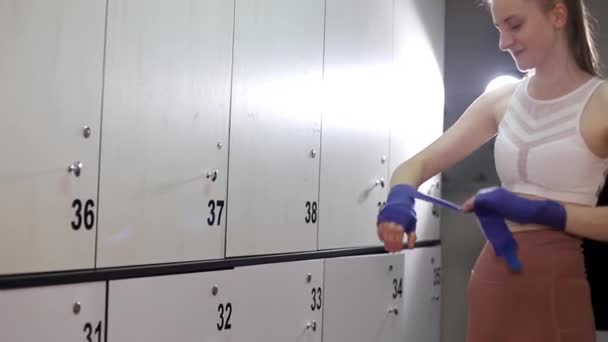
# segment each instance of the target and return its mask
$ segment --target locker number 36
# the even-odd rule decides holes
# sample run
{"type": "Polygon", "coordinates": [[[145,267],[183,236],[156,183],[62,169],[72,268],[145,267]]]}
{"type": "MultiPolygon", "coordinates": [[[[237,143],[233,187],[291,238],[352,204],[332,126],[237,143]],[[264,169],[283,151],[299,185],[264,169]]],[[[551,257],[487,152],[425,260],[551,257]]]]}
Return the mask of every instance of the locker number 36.
{"type": "Polygon", "coordinates": [[[83,225],[87,231],[93,228],[95,220],[95,210],[94,212],[95,205],[94,201],[90,198],[83,203],[83,201],[79,199],[74,199],[72,203],[72,207],[74,211],[74,215],[71,222],[71,226],[73,230],[79,230],[83,225]]]}

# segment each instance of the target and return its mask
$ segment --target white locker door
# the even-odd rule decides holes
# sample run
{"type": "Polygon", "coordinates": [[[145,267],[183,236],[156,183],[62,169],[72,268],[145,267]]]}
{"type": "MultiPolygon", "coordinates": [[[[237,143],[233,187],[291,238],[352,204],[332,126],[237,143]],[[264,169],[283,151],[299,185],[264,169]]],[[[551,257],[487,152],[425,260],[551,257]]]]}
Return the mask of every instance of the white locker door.
{"type": "Polygon", "coordinates": [[[443,133],[444,94],[443,73],[445,25],[445,0],[395,0],[394,44],[395,68],[395,99],[396,115],[392,118],[391,137],[391,170],[430,144],[443,133]]]}
{"type": "Polygon", "coordinates": [[[322,75],[324,0],[248,0],[236,2],[233,89],[230,140],[227,249],[227,256],[281,253],[316,249],[317,238],[320,128],[321,110],[320,100],[322,75]]]}
{"type": "Polygon", "coordinates": [[[13,342],[54,341],[85,341],[100,342],[105,341],[106,282],[97,282],[44,287],[26,288],[0,291],[0,341],[13,342]]]}
{"type": "Polygon", "coordinates": [[[322,312],[324,305],[323,282],[323,260],[311,260],[307,261],[275,264],[268,264],[237,268],[238,282],[241,286],[238,295],[239,309],[239,315],[243,318],[233,336],[235,341],[302,342],[321,342],[322,322],[322,312]]]}
{"type": "MultiPolygon", "coordinates": [[[[415,202],[415,207],[417,218],[417,241],[421,241],[438,240],[440,237],[440,215],[442,210],[449,210],[425,201],[417,199],[415,202]]],[[[441,176],[437,175],[421,185],[418,190],[423,193],[435,197],[440,198],[441,196],[440,182],[441,176]]]]}
{"type": "Polygon", "coordinates": [[[441,246],[435,247],[421,248],[405,251],[405,258],[403,292],[403,305],[405,309],[402,321],[405,327],[405,333],[408,338],[407,342],[440,342],[440,318],[441,266],[441,246]]]}
{"type": "MultiPolygon", "coordinates": [[[[443,133],[444,94],[442,72],[443,66],[443,48],[445,16],[445,0],[395,0],[394,46],[395,66],[395,115],[391,118],[390,175],[402,163],[429,145],[443,133]]],[[[416,209],[418,216],[418,224],[417,237],[418,241],[439,239],[439,214],[441,209],[423,201],[416,200],[416,209]]],[[[420,186],[420,192],[440,196],[439,185],[441,176],[437,175],[420,186]]]]}
{"type": "Polygon", "coordinates": [[[393,341],[404,342],[405,338],[401,316],[403,312],[403,253],[394,254],[327,259],[325,263],[324,275],[325,291],[324,297],[323,342],[363,342],[376,341],[389,342],[393,341]]]}
{"type": "Polygon", "coordinates": [[[379,244],[376,232],[376,219],[380,204],[386,199],[388,184],[389,120],[391,108],[390,101],[391,84],[393,21],[393,0],[327,0],[324,82],[325,95],[322,135],[322,152],[319,233],[319,249],[325,249],[379,244]]]}
{"type": "Polygon", "coordinates": [[[233,16],[233,0],[173,0],[109,0],[106,71],[101,156],[99,242],[98,265],[102,267],[219,258],[224,256],[228,144],[228,132],[233,16]]]}
{"type": "Polygon", "coordinates": [[[224,342],[235,341],[233,336],[235,328],[247,320],[239,311],[242,305],[235,301],[238,287],[245,286],[237,283],[232,270],[220,271],[138,278],[110,281],[108,295],[108,342],[131,342],[135,341],[156,342],[178,341],[183,342],[224,342]]]}
{"type": "Polygon", "coordinates": [[[98,166],[105,9],[105,0],[80,1],[76,0],[0,0],[0,151],[0,215],[2,222],[0,237],[0,274],[51,271],[94,267],[98,166]]]}

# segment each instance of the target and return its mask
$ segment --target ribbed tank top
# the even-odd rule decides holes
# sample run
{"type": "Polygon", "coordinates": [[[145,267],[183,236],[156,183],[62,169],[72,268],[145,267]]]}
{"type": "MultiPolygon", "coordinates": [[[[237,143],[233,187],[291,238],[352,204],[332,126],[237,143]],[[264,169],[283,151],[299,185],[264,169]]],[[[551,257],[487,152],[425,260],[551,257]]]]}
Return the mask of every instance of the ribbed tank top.
{"type": "Polygon", "coordinates": [[[592,206],[596,204],[600,192],[604,184],[608,170],[608,159],[599,158],[588,147],[581,134],[580,127],[580,119],[586,104],[594,92],[603,81],[598,78],[593,78],[566,95],[550,100],[539,100],[530,96],[528,92],[529,77],[520,82],[511,98],[506,111],[499,125],[494,147],[496,169],[504,188],[514,192],[538,196],[555,200],[592,206]]]}

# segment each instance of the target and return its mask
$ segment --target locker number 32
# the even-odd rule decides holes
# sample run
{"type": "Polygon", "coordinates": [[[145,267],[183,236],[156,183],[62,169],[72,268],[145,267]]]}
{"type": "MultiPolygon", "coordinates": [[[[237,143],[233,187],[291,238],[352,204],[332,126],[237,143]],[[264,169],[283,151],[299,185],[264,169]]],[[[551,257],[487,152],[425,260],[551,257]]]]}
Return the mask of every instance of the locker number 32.
{"type": "Polygon", "coordinates": [[[225,306],[223,303],[220,303],[217,310],[218,310],[219,316],[220,321],[216,325],[218,330],[220,331],[224,330],[228,330],[232,328],[230,321],[232,313],[232,305],[229,301],[225,306]]]}

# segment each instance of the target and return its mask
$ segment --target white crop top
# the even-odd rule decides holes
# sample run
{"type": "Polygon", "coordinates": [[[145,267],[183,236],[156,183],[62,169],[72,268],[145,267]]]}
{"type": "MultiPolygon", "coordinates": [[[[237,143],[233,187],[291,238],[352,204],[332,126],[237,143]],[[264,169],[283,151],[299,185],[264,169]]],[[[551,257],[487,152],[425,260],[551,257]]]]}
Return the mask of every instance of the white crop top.
{"type": "Polygon", "coordinates": [[[580,118],[586,104],[593,93],[602,82],[600,78],[593,78],[568,94],[551,100],[539,100],[531,97],[528,92],[529,76],[518,84],[499,125],[494,147],[496,169],[503,187],[513,192],[538,196],[559,201],[595,206],[608,171],[608,159],[601,159],[590,151],[580,132],[580,118]]]}

